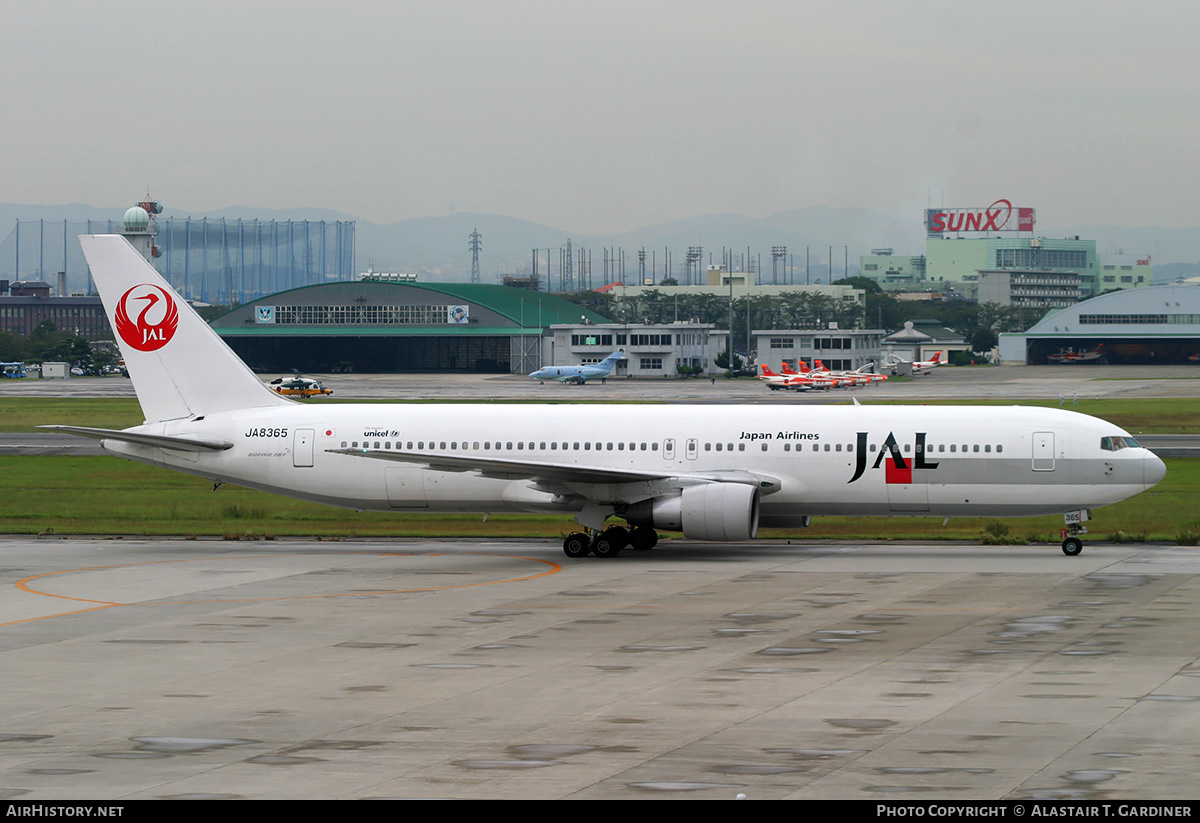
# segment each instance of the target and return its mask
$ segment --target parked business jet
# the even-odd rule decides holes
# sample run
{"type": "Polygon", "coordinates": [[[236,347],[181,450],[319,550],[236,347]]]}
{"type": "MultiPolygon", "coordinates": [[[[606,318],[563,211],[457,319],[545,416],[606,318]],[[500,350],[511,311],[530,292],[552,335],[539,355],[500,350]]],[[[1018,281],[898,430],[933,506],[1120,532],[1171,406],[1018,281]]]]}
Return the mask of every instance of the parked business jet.
{"type": "Polygon", "coordinates": [[[543,381],[550,379],[566,383],[574,383],[583,384],[590,379],[602,379],[609,376],[617,361],[623,358],[623,349],[619,349],[598,363],[578,366],[545,366],[528,376],[543,381]]]}
{"type": "Polygon", "coordinates": [[[803,527],[813,515],[1006,516],[1063,514],[1070,534],[1062,548],[1070,556],[1082,550],[1079,525],[1093,508],[1117,502],[1153,486],[1165,476],[1164,463],[1121,429],[1097,418],[1061,409],[897,406],[497,405],[301,404],[269,390],[123,237],[82,236],[81,244],[136,390],[146,422],[124,430],[68,426],[50,427],[98,439],[117,456],[228,483],[359,510],[451,512],[568,512],[583,529],[566,537],[562,548],[569,557],[617,555],[626,546],[644,549],[656,544],[659,530],[680,531],[690,539],[730,542],[752,539],[760,527],[803,527]],[[604,525],[613,516],[631,527],[604,525]]]}

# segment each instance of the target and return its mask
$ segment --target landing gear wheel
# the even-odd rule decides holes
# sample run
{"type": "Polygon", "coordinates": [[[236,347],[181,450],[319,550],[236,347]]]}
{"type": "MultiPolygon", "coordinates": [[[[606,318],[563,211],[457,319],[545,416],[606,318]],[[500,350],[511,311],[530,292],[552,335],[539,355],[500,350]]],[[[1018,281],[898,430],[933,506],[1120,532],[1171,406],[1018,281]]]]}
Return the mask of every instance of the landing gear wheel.
{"type": "Polygon", "coordinates": [[[592,552],[596,557],[605,558],[610,558],[618,556],[621,550],[624,548],[625,542],[620,534],[612,534],[614,530],[610,529],[603,532],[595,537],[591,545],[592,552]]]}
{"type": "Polygon", "coordinates": [[[565,556],[572,558],[581,558],[586,556],[591,549],[590,541],[587,535],[582,533],[571,533],[565,539],[563,545],[563,549],[565,556]]]}
{"type": "Polygon", "coordinates": [[[633,529],[629,536],[629,545],[636,550],[643,551],[652,549],[658,543],[658,535],[656,531],[652,529],[639,527],[633,529]]]}
{"type": "Polygon", "coordinates": [[[614,541],[622,550],[630,544],[630,531],[624,527],[618,525],[614,525],[604,530],[604,534],[614,541]]]}
{"type": "Polygon", "coordinates": [[[1083,546],[1082,541],[1075,537],[1069,537],[1062,542],[1062,550],[1065,555],[1070,556],[1075,556],[1081,553],[1083,546]]]}

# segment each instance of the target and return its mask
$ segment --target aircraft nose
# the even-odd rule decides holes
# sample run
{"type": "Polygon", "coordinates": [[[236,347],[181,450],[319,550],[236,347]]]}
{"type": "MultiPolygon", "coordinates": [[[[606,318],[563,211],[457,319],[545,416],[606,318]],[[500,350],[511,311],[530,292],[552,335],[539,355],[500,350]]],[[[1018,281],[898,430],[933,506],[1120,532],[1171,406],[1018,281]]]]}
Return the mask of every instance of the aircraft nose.
{"type": "Polygon", "coordinates": [[[1166,472],[1165,463],[1156,455],[1150,453],[1145,456],[1143,460],[1143,482],[1145,488],[1149,488],[1155,485],[1164,479],[1166,472]]]}

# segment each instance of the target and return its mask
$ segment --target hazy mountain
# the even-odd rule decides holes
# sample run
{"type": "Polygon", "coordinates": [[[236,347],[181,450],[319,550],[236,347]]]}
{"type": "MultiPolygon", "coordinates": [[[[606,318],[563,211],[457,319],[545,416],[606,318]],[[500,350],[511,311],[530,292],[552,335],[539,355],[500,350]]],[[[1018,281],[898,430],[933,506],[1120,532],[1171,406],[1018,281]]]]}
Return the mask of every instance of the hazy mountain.
{"type": "MultiPolygon", "coordinates": [[[[555,280],[560,269],[559,250],[570,237],[574,248],[591,250],[592,286],[602,285],[604,248],[624,250],[626,280],[637,277],[637,250],[646,249],[648,273],[653,259],[655,280],[663,276],[665,249],[670,249],[675,276],[681,275],[687,246],[703,247],[703,264],[720,261],[723,247],[730,249],[739,265],[748,249],[769,278],[771,246],[787,246],[796,279],[803,280],[807,247],[812,280],[827,280],[831,246],[835,277],[840,276],[844,258],[854,270],[859,256],[874,248],[889,247],[899,255],[922,255],[925,239],[920,214],[904,220],[863,209],[814,207],[779,212],[760,219],[733,214],[706,215],[654,225],[615,235],[588,236],[565,227],[553,227],[502,215],[461,213],[443,217],[416,218],[385,225],[357,219],[357,260],[359,271],[371,264],[379,271],[436,272],[435,276],[453,280],[467,279],[470,268],[469,234],[477,229],[482,237],[481,268],[483,282],[494,282],[499,272],[529,271],[533,249],[539,249],[539,268],[544,276],[548,248],[555,280]]],[[[1108,226],[1052,228],[1038,232],[1049,237],[1079,236],[1096,240],[1098,251],[1152,255],[1155,266],[1200,261],[1200,227],[1184,229],[1108,226]]],[[[0,204],[0,232],[17,221],[80,222],[87,220],[119,220],[128,206],[101,208],[83,204],[43,205],[0,204]]],[[[168,207],[162,217],[332,221],[356,219],[349,215],[321,208],[271,209],[234,206],[201,214],[168,207]]]]}

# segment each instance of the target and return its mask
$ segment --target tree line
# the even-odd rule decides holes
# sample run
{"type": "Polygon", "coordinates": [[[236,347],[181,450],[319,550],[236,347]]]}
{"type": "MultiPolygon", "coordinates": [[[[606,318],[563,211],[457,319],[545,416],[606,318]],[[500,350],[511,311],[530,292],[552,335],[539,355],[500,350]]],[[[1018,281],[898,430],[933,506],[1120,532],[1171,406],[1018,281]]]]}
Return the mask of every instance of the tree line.
{"type": "MultiPolygon", "coordinates": [[[[792,292],[779,295],[739,297],[732,301],[732,323],[734,344],[747,339],[747,329],[827,329],[834,322],[840,330],[875,328],[890,333],[903,328],[905,321],[934,321],[962,335],[978,353],[989,351],[996,345],[999,333],[1024,331],[1043,317],[1046,310],[960,300],[902,301],[885,292],[869,277],[851,277],[834,282],[865,290],[865,302],[808,292],[792,292]]],[[[678,294],[650,289],[636,296],[623,297],[616,289],[605,292],[588,291],[560,296],[618,323],[669,323],[678,320],[711,324],[721,330],[730,329],[730,298],[712,294],[678,294]]]]}
{"type": "Polygon", "coordinates": [[[73,368],[80,368],[87,374],[100,374],[104,367],[114,365],[119,357],[113,348],[95,347],[84,336],[57,329],[52,320],[46,319],[37,325],[28,338],[8,331],[0,331],[0,361],[33,363],[44,362],[67,362],[73,368]]]}

